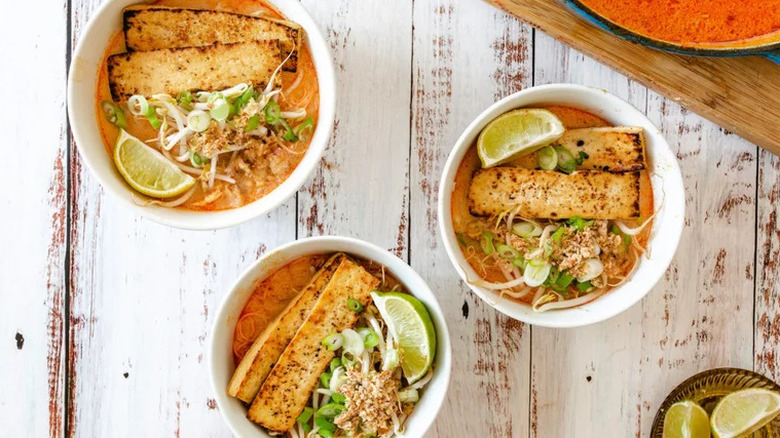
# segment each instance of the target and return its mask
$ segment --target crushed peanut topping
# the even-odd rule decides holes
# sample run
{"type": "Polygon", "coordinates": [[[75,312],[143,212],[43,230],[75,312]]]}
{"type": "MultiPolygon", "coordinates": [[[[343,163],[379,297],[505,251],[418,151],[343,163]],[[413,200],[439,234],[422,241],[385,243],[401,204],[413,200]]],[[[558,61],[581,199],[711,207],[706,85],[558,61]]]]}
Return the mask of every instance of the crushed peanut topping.
{"type": "Polygon", "coordinates": [[[346,372],[346,381],[338,390],[347,398],[346,405],[347,409],[335,418],[335,424],[340,428],[346,431],[352,436],[360,436],[376,432],[383,432],[393,428],[393,414],[398,415],[402,412],[398,398],[398,391],[401,383],[394,370],[388,370],[380,373],[372,370],[365,375],[356,368],[352,368],[346,372]]]}

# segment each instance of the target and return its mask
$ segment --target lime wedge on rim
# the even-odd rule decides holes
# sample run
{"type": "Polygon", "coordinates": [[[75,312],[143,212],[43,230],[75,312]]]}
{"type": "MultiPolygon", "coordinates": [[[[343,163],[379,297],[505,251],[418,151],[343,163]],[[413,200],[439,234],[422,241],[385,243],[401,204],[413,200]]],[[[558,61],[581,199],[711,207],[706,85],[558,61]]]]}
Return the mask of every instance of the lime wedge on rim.
{"type": "Polygon", "coordinates": [[[565,130],[563,124],[552,112],[542,109],[518,109],[504,114],[491,121],[482,131],[478,137],[477,146],[478,154],[482,162],[483,168],[491,167],[511,160],[519,156],[533,152],[542,147],[561,137],[565,130]]]}
{"type": "Polygon", "coordinates": [[[765,389],[753,388],[738,391],[724,396],[718,403],[714,409],[710,420],[713,436],[717,438],[728,438],[746,435],[750,434],[762,428],[780,414],[780,393],[765,389]]]}
{"type": "Polygon", "coordinates": [[[180,170],[177,166],[161,154],[124,130],[120,130],[120,134],[114,146],[114,162],[121,175],[132,188],[145,195],[157,198],[168,198],[182,194],[194,186],[196,179],[180,170]]]}
{"type": "Polygon", "coordinates": [[[667,411],[664,418],[663,429],[663,438],[710,438],[710,427],[708,415],[702,407],[693,401],[682,401],[673,404],[667,411]]]}
{"type": "Polygon", "coordinates": [[[400,351],[400,361],[403,373],[410,385],[424,377],[432,365],[436,348],[436,336],[434,327],[429,314],[425,307],[419,300],[408,294],[393,292],[371,292],[373,301],[397,343],[400,351]]]}

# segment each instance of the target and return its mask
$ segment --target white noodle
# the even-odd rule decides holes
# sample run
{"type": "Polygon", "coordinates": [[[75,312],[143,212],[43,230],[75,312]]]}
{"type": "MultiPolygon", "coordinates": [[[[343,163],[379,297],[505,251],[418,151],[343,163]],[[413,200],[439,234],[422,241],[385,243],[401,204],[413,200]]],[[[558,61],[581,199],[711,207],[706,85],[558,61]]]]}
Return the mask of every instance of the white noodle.
{"type": "Polygon", "coordinates": [[[433,369],[431,368],[428,372],[422,379],[405,389],[419,389],[426,385],[432,378],[433,374],[433,369]]]}
{"type": "Polygon", "coordinates": [[[174,207],[182,204],[188,200],[194,193],[196,187],[192,187],[187,193],[180,197],[172,201],[164,201],[152,200],[141,202],[136,202],[137,204],[142,205],[157,205],[165,207],[174,207]]]}
{"type": "Polygon", "coordinates": [[[299,109],[295,111],[284,111],[280,113],[280,117],[287,119],[297,119],[305,117],[307,113],[305,109],[299,109]]]}
{"type": "Polygon", "coordinates": [[[298,72],[294,81],[284,92],[286,94],[292,93],[292,91],[296,89],[301,82],[302,81],[303,73],[303,69],[298,69],[298,72]]]}
{"type": "Polygon", "coordinates": [[[215,154],[211,159],[211,165],[209,171],[209,177],[208,184],[209,188],[213,188],[216,175],[217,171],[216,171],[218,163],[218,154],[215,154]]]}
{"type": "Polygon", "coordinates": [[[563,309],[575,307],[585,304],[596,299],[605,293],[607,289],[601,289],[577,298],[567,300],[550,302],[541,305],[533,309],[539,313],[555,309],[563,309]]]}

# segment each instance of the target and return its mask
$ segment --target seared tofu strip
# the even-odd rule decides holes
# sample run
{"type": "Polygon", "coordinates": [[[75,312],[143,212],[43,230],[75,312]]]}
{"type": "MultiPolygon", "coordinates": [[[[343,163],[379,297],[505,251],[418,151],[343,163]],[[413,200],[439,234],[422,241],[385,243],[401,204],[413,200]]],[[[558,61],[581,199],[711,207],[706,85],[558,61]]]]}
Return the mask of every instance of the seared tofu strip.
{"type": "MultiPolygon", "coordinates": [[[[643,128],[639,127],[597,127],[566,130],[562,137],[552,143],[552,146],[560,146],[568,150],[576,159],[581,151],[588,155],[577,168],[583,170],[600,170],[612,172],[624,172],[641,170],[645,169],[645,142],[643,128]]],[[[527,168],[538,168],[537,155],[533,153],[522,157],[515,163],[527,168]]]]}
{"type": "Polygon", "coordinates": [[[298,51],[303,39],[303,30],[297,23],[257,16],[245,15],[223,11],[144,5],[135,5],[123,9],[123,26],[127,51],[148,51],[171,48],[207,46],[216,43],[226,44],[258,40],[279,40],[283,59],[292,54],[283,67],[286,71],[296,71],[298,51]]]}
{"type": "Polygon", "coordinates": [[[614,173],[598,171],[579,171],[569,174],[552,171],[529,170],[517,167],[496,167],[477,171],[472,180],[468,193],[471,213],[478,216],[495,216],[517,208],[517,214],[522,217],[544,219],[564,219],[577,216],[587,219],[630,219],[639,217],[640,181],[640,172],[614,173]]]}
{"type": "MultiPolygon", "coordinates": [[[[146,52],[132,52],[112,55],[108,59],[109,83],[113,99],[117,102],[123,102],[132,95],[139,94],[147,97],[159,93],[166,93],[174,96],[184,90],[205,90],[210,91],[228,88],[240,83],[250,82],[257,88],[264,89],[271,79],[274,71],[281,61],[281,54],[278,41],[271,40],[229,44],[216,44],[211,46],[201,47],[155,50],[146,52]]],[[[276,75],[275,86],[280,86],[280,75],[276,75]]]]}
{"type": "Polygon", "coordinates": [[[290,430],[308,402],[311,393],[318,387],[320,377],[334,357],[334,353],[323,346],[321,341],[329,335],[353,327],[358,318],[359,314],[349,309],[347,303],[350,298],[357,300],[365,306],[370,302],[370,292],[380,284],[379,280],[346,256],[341,262],[309,315],[268,376],[251,406],[248,415],[250,420],[274,432],[282,433],[290,430]]]}
{"type": "Polygon", "coordinates": [[[247,403],[251,403],[274,365],[284,350],[288,345],[311,311],[326,285],[328,284],[337,268],[345,256],[342,252],[330,258],[315,275],[308,284],[290,303],[273,322],[268,325],[264,332],[260,334],[239,364],[232,377],[228,387],[228,394],[247,403]]]}

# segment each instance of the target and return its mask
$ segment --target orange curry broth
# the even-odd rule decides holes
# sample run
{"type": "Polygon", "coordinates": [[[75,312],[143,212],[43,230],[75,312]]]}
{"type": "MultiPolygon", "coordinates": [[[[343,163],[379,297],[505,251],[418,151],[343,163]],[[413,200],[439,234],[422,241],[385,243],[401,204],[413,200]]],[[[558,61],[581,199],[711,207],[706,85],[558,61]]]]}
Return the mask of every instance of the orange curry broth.
{"type": "MultiPolygon", "coordinates": [[[[287,164],[286,174],[276,175],[263,181],[257,181],[245,176],[236,178],[238,185],[248,186],[248,193],[242,193],[239,198],[220,199],[204,205],[200,205],[208,192],[204,191],[200,183],[196,184],[196,190],[192,197],[178,208],[203,211],[211,211],[235,208],[248,204],[266,195],[281,184],[295,169],[301,160],[311,141],[311,136],[304,144],[295,146],[295,153],[279,148],[271,153],[287,164]]],[[[300,71],[303,76],[299,84],[292,93],[283,93],[279,101],[282,111],[299,108],[298,104],[313,95],[306,107],[307,115],[313,117],[316,129],[318,120],[319,102],[318,78],[309,47],[305,44],[299,48],[298,61],[298,72],[281,72],[283,91],[296,81],[296,76],[300,71]]],[[[108,57],[113,54],[126,52],[123,32],[119,30],[112,38],[106,50],[98,78],[96,101],[96,112],[101,133],[107,152],[113,156],[114,144],[119,132],[118,128],[105,119],[100,103],[105,100],[112,101],[108,80],[107,63],[108,57]]],[[[180,7],[221,10],[245,14],[250,14],[260,11],[266,11],[267,17],[284,19],[283,15],[271,5],[261,0],[159,0],[152,4],[180,7]]],[[[145,118],[134,118],[126,108],[126,102],[115,102],[123,108],[127,122],[127,132],[143,140],[154,138],[158,135],[145,118]]],[[[214,186],[214,190],[225,188],[231,184],[217,180],[214,186]]],[[[224,159],[217,169],[224,165],[224,159]]]]}
{"type": "MultiPolygon", "coordinates": [[[[469,208],[468,192],[473,174],[482,167],[475,143],[469,149],[462,160],[456,173],[455,180],[451,201],[451,213],[454,231],[458,233],[466,233],[469,225],[476,223],[484,229],[495,227],[495,222],[488,219],[471,215],[469,208]]],[[[607,121],[591,113],[570,107],[556,106],[545,107],[553,113],[563,122],[565,129],[615,126],[607,121]]],[[[649,173],[645,170],[640,173],[640,214],[642,218],[647,218],[653,215],[653,193],[649,173]]],[[[495,266],[479,266],[475,259],[464,253],[473,269],[480,274],[487,281],[500,283],[507,281],[501,270],[495,266]]],[[[644,231],[637,237],[640,244],[645,246],[653,224],[648,224],[644,231]]],[[[531,296],[527,296],[519,301],[530,305],[531,296]]],[[[462,252],[464,247],[459,244],[462,252]]]]}
{"type": "Polygon", "coordinates": [[[615,23],[642,35],[668,42],[683,43],[708,43],[737,41],[771,33],[780,30],[780,0],[579,0],[594,11],[615,23]]]}
{"type": "MultiPolygon", "coordinates": [[[[321,267],[333,254],[314,254],[298,258],[275,271],[262,280],[259,280],[241,312],[235,327],[232,348],[235,364],[237,366],[256,339],[266,328],[273,321],[286,309],[289,304],[305,287],[321,267]]],[[[399,288],[402,284],[380,265],[371,261],[350,256],[352,260],[359,264],[370,273],[382,281],[379,289],[385,291],[399,288]]]]}

